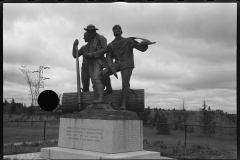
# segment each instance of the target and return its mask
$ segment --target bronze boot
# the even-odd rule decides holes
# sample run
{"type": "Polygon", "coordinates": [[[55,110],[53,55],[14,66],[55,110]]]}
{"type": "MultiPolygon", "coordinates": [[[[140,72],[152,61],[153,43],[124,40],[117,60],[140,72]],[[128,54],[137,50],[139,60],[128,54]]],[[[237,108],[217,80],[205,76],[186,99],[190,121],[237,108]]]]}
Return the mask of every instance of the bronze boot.
{"type": "Polygon", "coordinates": [[[97,88],[94,84],[93,88],[94,98],[92,102],[91,102],[93,105],[95,99],[96,101],[98,98],[98,93],[97,88]]]}
{"type": "Polygon", "coordinates": [[[110,93],[112,93],[113,89],[112,91],[111,81],[109,76],[103,76],[102,78],[102,82],[104,86],[104,89],[106,86],[106,89],[104,91],[104,96],[110,93]]]}
{"type": "Polygon", "coordinates": [[[120,105],[120,110],[126,110],[127,100],[127,96],[123,96],[122,103],[121,107],[120,105]]]}
{"type": "Polygon", "coordinates": [[[104,96],[108,94],[112,93],[113,90],[112,89],[111,83],[106,83],[105,86],[106,86],[106,90],[104,90],[104,96]]]}
{"type": "Polygon", "coordinates": [[[103,93],[104,89],[103,91],[103,85],[102,84],[98,84],[96,85],[97,91],[97,97],[98,95],[97,99],[93,100],[94,105],[95,104],[102,103],[104,102],[103,97],[103,93]]]}

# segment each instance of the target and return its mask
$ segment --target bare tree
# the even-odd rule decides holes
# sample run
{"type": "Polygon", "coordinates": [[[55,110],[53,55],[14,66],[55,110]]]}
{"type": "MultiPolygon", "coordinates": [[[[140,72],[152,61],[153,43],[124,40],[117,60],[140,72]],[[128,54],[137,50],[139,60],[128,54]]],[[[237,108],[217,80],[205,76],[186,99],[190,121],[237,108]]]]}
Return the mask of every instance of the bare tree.
{"type": "MultiPolygon", "coordinates": [[[[31,71],[27,69],[27,66],[21,66],[20,70],[22,71],[25,76],[26,77],[24,77],[29,87],[29,98],[31,101],[31,107],[33,107],[35,106],[36,111],[35,113],[37,114],[37,100],[40,93],[39,94],[39,89],[42,88],[44,88],[44,81],[45,79],[49,79],[51,78],[47,78],[43,77],[43,69],[51,69],[48,67],[40,66],[38,70],[36,71],[31,72],[31,71]],[[38,73],[36,78],[35,81],[32,81],[30,74],[35,72],[38,73]]],[[[32,112],[32,122],[33,120],[33,114],[34,112],[32,112]]]]}
{"type": "MultiPolygon", "coordinates": [[[[37,106],[38,103],[37,102],[38,97],[40,93],[39,94],[39,89],[42,88],[44,88],[44,81],[45,79],[49,79],[51,78],[47,78],[43,77],[43,69],[51,69],[48,67],[40,66],[38,70],[37,71],[33,71],[32,73],[36,73],[34,72],[38,73],[37,76],[37,80],[36,78],[34,85],[33,83],[34,89],[34,106],[37,106]]],[[[36,114],[37,112],[37,107],[36,109],[36,114]]]]}
{"type": "Polygon", "coordinates": [[[29,97],[31,101],[31,106],[33,106],[34,102],[34,88],[32,80],[30,74],[32,72],[27,69],[27,66],[20,66],[23,67],[19,69],[23,72],[23,73],[25,76],[25,80],[26,80],[29,87],[29,97]]]}

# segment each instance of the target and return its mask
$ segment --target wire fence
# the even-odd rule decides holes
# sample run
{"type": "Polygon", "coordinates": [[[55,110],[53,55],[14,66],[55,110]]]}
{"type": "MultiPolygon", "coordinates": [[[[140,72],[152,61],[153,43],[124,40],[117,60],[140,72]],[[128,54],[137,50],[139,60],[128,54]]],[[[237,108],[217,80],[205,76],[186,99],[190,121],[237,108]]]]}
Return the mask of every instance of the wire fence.
{"type": "MultiPolygon", "coordinates": [[[[189,125],[181,125],[161,123],[143,123],[143,144],[149,148],[159,145],[162,149],[177,146],[191,147],[195,146],[210,146],[230,151],[237,151],[237,127],[221,126],[213,126],[189,125]]],[[[55,121],[16,121],[18,122],[10,121],[3,121],[3,143],[5,144],[9,143],[28,142],[34,141],[58,139],[60,122],[59,120],[55,121]]]]}

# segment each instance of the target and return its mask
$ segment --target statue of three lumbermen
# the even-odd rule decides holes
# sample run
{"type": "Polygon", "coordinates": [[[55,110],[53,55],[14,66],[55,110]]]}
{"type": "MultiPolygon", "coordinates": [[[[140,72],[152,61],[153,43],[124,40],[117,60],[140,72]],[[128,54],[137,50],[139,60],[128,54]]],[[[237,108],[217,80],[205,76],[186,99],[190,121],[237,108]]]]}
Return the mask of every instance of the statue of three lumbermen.
{"type": "MultiPolygon", "coordinates": [[[[145,39],[138,38],[144,40],[140,43],[136,41],[136,37],[132,37],[126,38],[122,37],[122,29],[120,25],[114,25],[112,29],[114,34],[115,38],[112,42],[107,45],[107,39],[103,36],[97,33],[96,30],[98,30],[94,25],[90,24],[83,30],[87,31],[84,34],[84,41],[88,43],[81,47],[78,51],[78,56],[83,56],[82,69],[81,76],[83,87],[83,91],[89,91],[89,76],[93,85],[94,99],[92,102],[94,104],[104,103],[103,96],[113,92],[111,84],[110,75],[114,75],[118,79],[116,72],[121,72],[122,80],[122,96],[123,94],[122,104],[119,109],[126,110],[127,99],[128,99],[130,92],[130,80],[134,66],[133,50],[134,48],[140,51],[144,52],[148,49],[148,45],[155,43],[145,39]],[[113,58],[115,60],[113,63],[113,58]],[[106,57],[103,56],[106,54],[106,57]]],[[[78,47],[78,41],[77,39],[74,41],[72,54],[75,59],[76,55],[75,48],[77,44],[78,47]]]]}

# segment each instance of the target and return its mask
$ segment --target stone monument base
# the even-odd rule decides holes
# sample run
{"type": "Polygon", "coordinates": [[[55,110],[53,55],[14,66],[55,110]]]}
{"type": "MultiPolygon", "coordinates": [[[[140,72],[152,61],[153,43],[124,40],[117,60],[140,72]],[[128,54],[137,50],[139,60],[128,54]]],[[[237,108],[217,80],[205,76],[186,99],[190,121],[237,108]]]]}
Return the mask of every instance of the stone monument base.
{"type": "Polygon", "coordinates": [[[41,158],[50,159],[161,159],[159,152],[145,151],[143,149],[143,129],[142,122],[139,118],[135,112],[127,111],[123,111],[115,110],[108,106],[104,105],[90,105],[83,111],[79,113],[67,114],[60,118],[60,123],[58,143],[58,147],[42,148],[40,156],[41,158]]]}
{"type": "Polygon", "coordinates": [[[72,149],[60,147],[52,147],[48,148],[42,148],[40,157],[43,157],[47,159],[164,159],[167,157],[160,157],[160,153],[159,152],[147,151],[141,150],[143,151],[138,151],[128,152],[122,153],[112,154],[97,152],[80,150],[76,149],[72,149]]]}
{"type": "Polygon", "coordinates": [[[58,147],[83,150],[88,151],[98,152],[112,154],[127,152],[139,151],[143,150],[143,146],[142,121],[138,120],[110,120],[90,119],[86,119],[72,118],[72,116],[69,118],[65,117],[60,119],[59,137],[58,142],[58,147]]]}

